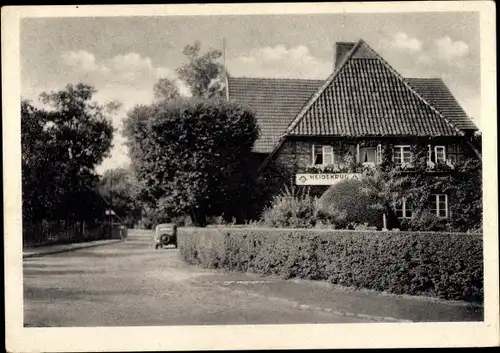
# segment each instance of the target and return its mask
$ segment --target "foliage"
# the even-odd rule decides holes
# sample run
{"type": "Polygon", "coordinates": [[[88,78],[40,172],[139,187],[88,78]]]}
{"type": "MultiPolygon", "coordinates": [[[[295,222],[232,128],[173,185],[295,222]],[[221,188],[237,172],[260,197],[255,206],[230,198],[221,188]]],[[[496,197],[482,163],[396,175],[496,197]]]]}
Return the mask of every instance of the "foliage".
{"type": "Polygon", "coordinates": [[[256,169],[253,163],[251,149],[258,135],[258,128],[253,114],[234,103],[219,100],[179,99],[180,100],[158,102],[150,106],[138,106],[129,113],[125,123],[125,132],[129,142],[131,159],[142,189],[140,197],[162,213],[171,216],[178,216],[189,214],[195,224],[205,224],[207,216],[224,214],[229,220],[233,217],[244,218],[240,206],[252,198],[253,183],[256,169]]]}
{"type": "Polygon", "coordinates": [[[76,220],[93,219],[102,212],[102,201],[96,193],[97,176],[94,171],[95,167],[100,164],[110,150],[113,128],[107,117],[116,107],[116,103],[107,106],[99,105],[91,100],[96,91],[92,86],[78,84],[68,85],[62,90],[42,94],[41,97],[47,108],[38,109],[28,101],[22,101],[21,108],[22,177],[23,203],[23,216],[26,221],[57,220],[76,220]]]}
{"type": "Polygon", "coordinates": [[[102,175],[99,185],[99,192],[108,202],[117,215],[125,221],[129,226],[133,226],[140,219],[142,214],[141,209],[142,209],[141,204],[138,199],[139,186],[134,174],[131,170],[123,168],[109,169],[102,175]]]}
{"type": "Polygon", "coordinates": [[[221,51],[217,50],[208,50],[204,55],[200,55],[201,45],[200,41],[196,41],[193,45],[188,45],[184,48],[183,53],[187,58],[188,62],[177,69],[176,71],[180,79],[186,83],[190,89],[192,95],[196,97],[207,98],[213,98],[222,96],[224,87],[223,77],[224,67],[219,61],[222,55],[221,51]]]}
{"type": "Polygon", "coordinates": [[[167,78],[160,78],[158,82],[154,86],[154,99],[157,101],[166,99],[167,100],[177,99],[181,96],[179,91],[177,87],[173,81],[167,78]]]}
{"type": "Polygon", "coordinates": [[[399,294],[436,296],[441,298],[479,302],[483,302],[483,267],[482,236],[477,234],[443,233],[350,231],[305,229],[301,230],[257,228],[179,228],[181,256],[186,262],[204,267],[253,272],[262,275],[276,275],[286,278],[302,278],[314,280],[325,280],[334,284],[359,288],[365,288],[399,294]]]}
{"type": "Polygon", "coordinates": [[[372,203],[372,207],[385,210],[390,226],[408,230],[444,230],[464,232],[479,227],[482,222],[482,169],[480,160],[470,158],[451,166],[436,166],[433,173],[429,173],[428,166],[426,161],[427,151],[425,145],[417,145],[413,151],[414,159],[411,164],[411,171],[407,171],[402,168],[385,168],[380,166],[375,169],[366,169],[363,175],[364,191],[369,194],[374,193],[376,202],[372,203]],[[446,219],[439,219],[429,213],[431,198],[431,194],[447,194],[450,218],[446,219]],[[400,221],[394,216],[394,206],[403,198],[411,200],[413,211],[413,219],[400,221]]]}
{"type": "Polygon", "coordinates": [[[404,219],[400,220],[400,228],[403,230],[422,231],[426,231],[430,230],[435,231],[452,231],[453,229],[450,224],[449,220],[437,217],[436,215],[427,210],[423,210],[416,216],[410,219],[404,219]]]}
{"type": "Polygon", "coordinates": [[[351,179],[339,181],[339,183],[330,187],[321,197],[318,201],[318,207],[323,210],[330,210],[335,209],[339,211],[344,211],[345,215],[345,221],[354,224],[362,224],[366,223],[370,226],[382,229],[382,211],[378,208],[372,206],[378,202],[377,196],[373,192],[369,193],[364,192],[364,185],[361,180],[351,179]]]}
{"type": "MultiPolygon", "coordinates": [[[[225,69],[220,60],[222,53],[218,50],[209,50],[203,54],[200,53],[201,49],[201,43],[197,40],[195,43],[185,46],[183,53],[188,61],[175,70],[179,80],[186,84],[189,89],[192,96],[200,98],[219,98],[223,96],[225,86],[224,75],[225,69]]],[[[172,79],[165,77],[160,79],[154,86],[154,97],[155,101],[179,99],[181,95],[178,88],[172,79]]]]}
{"type": "Polygon", "coordinates": [[[311,228],[315,227],[320,228],[326,227],[333,228],[345,227],[347,224],[344,212],[334,208],[324,208],[322,209],[318,207],[317,199],[310,194],[310,190],[306,188],[301,188],[294,186],[289,187],[286,185],[280,194],[276,195],[269,206],[264,209],[261,218],[261,224],[268,227],[289,228],[311,228]]]}
{"type": "Polygon", "coordinates": [[[315,201],[310,195],[302,193],[294,196],[293,191],[287,189],[284,194],[279,195],[274,198],[272,205],[263,212],[262,220],[264,225],[274,227],[281,227],[304,228],[314,227],[316,222],[316,218],[315,201]]]}

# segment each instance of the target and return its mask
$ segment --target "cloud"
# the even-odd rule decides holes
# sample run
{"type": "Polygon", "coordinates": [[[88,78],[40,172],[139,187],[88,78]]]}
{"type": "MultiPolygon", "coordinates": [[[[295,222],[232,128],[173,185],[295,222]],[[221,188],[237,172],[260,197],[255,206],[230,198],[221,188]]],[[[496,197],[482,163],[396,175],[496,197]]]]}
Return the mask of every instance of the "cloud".
{"type": "Polygon", "coordinates": [[[126,54],[118,55],[109,60],[111,66],[114,70],[122,72],[150,71],[153,71],[153,65],[151,59],[148,57],[141,57],[141,55],[137,53],[132,52],[126,54]]]}
{"type": "Polygon", "coordinates": [[[382,40],[383,46],[392,48],[408,52],[416,53],[422,51],[423,43],[419,39],[415,38],[411,38],[407,33],[403,32],[398,32],[391,35],[391,38],[389,39],[386,38],[382,40]]]}
{"type": "Polygon", "coordinates": [[[437,53],[438,57],[442,59],[453,59],[463,57],[469,54],[469,46],[464,42],[459,40],[454,42],[450,37],[446,36],[445,37],[439,38],[434,41],[435,48],[437,53]]]}
{"type": "MultiPolygon", "coordinates": [[[[102,104],[112,101],[119,101],[123,105],[111,118],[113,125],[116,129],[111,153],[98,168],[98,172],[125,165],[129,163],[128,152],[124,139],[120,132],[122,128],[122,123],[127,111],[137,104],[150,104],[153,99],[153,88],[158,79],[166,77],[174,82],[183,96],[191,96],[190,90],[187,85],[178,78],[174,70],[164,66],[156,66],[150,58],[135,52],[124,53],[99,60],[92,53],[85,50],[64,52],[60,57],[62,63],[61,67],[65,68],[57,78],[60,84],[52,89],[61,89],[68,82],[84,82],[94,85],[98,91],[93,99],[102,104]]],[[[32,86],[29,81],[27,87],[23,87],[23,91],[32,96],[36,96],[43,90],[32,86]]]]}
{"type": "Polygon", "coordinates": [[[304,78],[325,78],[333,71],[333,62],[324,60],[313,56],[310,52],[308,47],[301,45],[289,48],[280,44],[279,45],[256,48],[235,58],[227,58],[228,69],[232,75],[250,77],[254,76],[265,77],[304,78]]]}
{"type": "Polygon", "coordinates": [[[84,50],[77,51],[71,51],[63,53],[61,56],[64,64],[72,68],[86,72],[94,72],[96,71],[107,72],[108,68],[104,66],[97,64],[95,56],[91,53],[84,50]]]}
{"type": "Polygon", "coordinates": [[[394,66],[397,71],[406,76],[425,77],[434,77],[449,78],[450,80],[459,81],[461,85],[467,85],[478,86],[478,80],[474,75],[474,70],[469,70],[475,62],[467,43],[458,39],[453,39],[447,35],[437,38],[426,38],[424,41],[419,38],[412,38],[404,32],[399,32],[396,34],[387,36],[380,40],[376,49],[394,66]]]}

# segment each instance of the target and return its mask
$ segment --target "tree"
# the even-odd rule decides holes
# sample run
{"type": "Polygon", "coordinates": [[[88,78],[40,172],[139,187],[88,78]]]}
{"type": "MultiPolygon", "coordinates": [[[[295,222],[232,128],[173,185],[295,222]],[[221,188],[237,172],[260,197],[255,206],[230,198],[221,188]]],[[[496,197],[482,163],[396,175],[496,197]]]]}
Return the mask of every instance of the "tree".
{"type": "Polygon", "coordinates": [[[56,154],[56,150],[50,135],[46,130],[47,116],[45,112],[34,107],[30,101],[22,100],[21,105],[21,128],[22,196],[23,219],[27,220],[38,220],[47,216],[48,210],[54,208],[54,204],[58,197],[58,188],[54,186],[58,184],[59,175],[58,170],[54,163],[47,163],[47,159],[56,154]]]}
{"type": "Polygon", "coordinates": [[[370,208],[380,211],[383,215],[382,226],[384,229],[398,227],[400,226],[398,219],[394,211],[394,202],[401,199],[406,186],[407,180],[400,171],[394,168],[389,168],[385,164],[373,169],[369,168],[365,169],[361,180],[362,184],[360,189],[370,200],[370,208]]]}
{"type": "Polygon", "coordinates": [[[224,67],[219,61],[223,53],[218,50],[210,50],[202,55],[200,54],[201,46],[201,42],[197,41],[192,45],[188,45],[184,48],[183,53],[187,58],[188,62],[177,69],[176,71],[180,79],[186,83],[190,89],[192,95],[196,97],[209,98],[219,97],[223,95],[223,90],[225,86],[223,79],[224,67]]]}
{"type": "Polygon", "coordinates": [[[190,99],[181,99],[173,101],[165,101],[149,106],[139,106],[129,112],[125,125],[125,133],[129,142],[131,159],[143,188],[141,197],[163,213],[172,216],[190,215],[195,224],[204,225],[208,216],[220,216],[243,218],[242,213],[246,203],[251,197],[256,169],[253,164],[251,151],[258,134],[258,128],[253,114],[234,103],[218,100],[190,99]]]}
{"type": "Polygon", "coordinates": [[[101,163],[110,150],[113,133],[113,127],[107,116],[117,107],[117,103],[102,105],[93,102],[92,98],[96,91],[92,86],[81,84],[68,85],[62,90],[42,94],[41,98],[48,108],[37,109],[29,102],[23,101],[21,105],[21,128],[23,164],[23,216],[33,219],[64,219],[69,221],[91,219],[100,214],[102,205],[96,192],[98,178],[94,171],[96,166],[101,163]]]}
{"type": "Polygon", "coordinates": [[[177,87],[174,82],[167,78],[161,78],[154,86],[154,97],[155,101],[163,100],[164,99],[169,100],[176,99],[180,97],[180,93],[177,87]]]}
{"type": "Polygon", "coordinates": [[[99,189],[100,195],[104,197],[118,216],[123,219],[126,224],[133,226],[141,217],[141,206],[138,199],[139,185],[132,171],[125,168],[117,168],[115,169],[107,170],[101,178],[99,185],[99,189]]]}

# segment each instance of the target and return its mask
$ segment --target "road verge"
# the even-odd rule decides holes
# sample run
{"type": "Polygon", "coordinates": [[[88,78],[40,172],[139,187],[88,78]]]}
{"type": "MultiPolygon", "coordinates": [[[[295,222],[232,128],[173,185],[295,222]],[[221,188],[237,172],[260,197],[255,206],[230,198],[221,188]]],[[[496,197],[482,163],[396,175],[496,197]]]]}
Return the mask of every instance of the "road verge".
{"type": "Polygon", "coordinates": [[[74,251],[93,247],[106,245],[121,242],[126,239],[111,239],[109,240],[101,240],[92,242],[80,243],[68,244],[52,246],[43,247],[27,249],[23,250],[23,259],[43,256],[61,253],[74,251]]]}

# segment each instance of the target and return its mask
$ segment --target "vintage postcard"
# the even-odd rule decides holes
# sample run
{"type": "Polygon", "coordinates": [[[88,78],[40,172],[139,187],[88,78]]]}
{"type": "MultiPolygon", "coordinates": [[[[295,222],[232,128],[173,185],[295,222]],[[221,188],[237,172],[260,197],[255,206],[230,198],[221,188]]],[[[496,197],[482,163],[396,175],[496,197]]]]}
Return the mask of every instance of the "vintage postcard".
{"type": "Polygon", "coordinates": [[[6,337],[8,352],[139,351],[159,350],[456,347],[499,346],[499,323],[496,68],[496,40],[495,3],[486,1],[227,4],[2,7],[2,63],[4,180],[6,337]]]}

